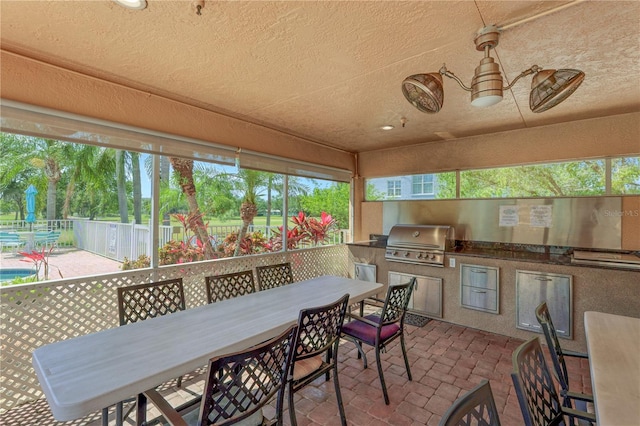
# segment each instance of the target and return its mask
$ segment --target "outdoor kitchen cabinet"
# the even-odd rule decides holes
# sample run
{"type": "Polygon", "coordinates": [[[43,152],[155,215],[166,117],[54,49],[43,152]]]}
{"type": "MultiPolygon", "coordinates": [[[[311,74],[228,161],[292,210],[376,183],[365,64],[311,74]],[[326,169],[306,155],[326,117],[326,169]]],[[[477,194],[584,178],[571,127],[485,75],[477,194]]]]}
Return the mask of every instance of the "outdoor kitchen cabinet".
{"type": "Polygon", "coordinates": [[[442,318],[442,286],[443,282],[442,278],[431,277],[394,272],[389,272],[388,277],[389,285],[395,285],[408,282],[411,278],[416,277],[416,283],[409,304],[409,309],[416,314],[432,317],[442,318]]]}
{"type": "Polygon", "coordinates": [[[541,333],[542,329],[537,320],[535,310],[540,303],[546,302],[558,336],[567,339],[572,339],[572,276],[568,275],[530,271],[516,270],[516,312],[517,328],[541,333]]]}
{"type": "Polygon", "coordinates": [[[377,269],[375,264],[354,263],[354,278],[360,280],[372,282],[377,282],[377,269]]]}
{"type": "Polygon", "coordinates": [[[498,268],[493,267],[465,264],[460,264],[460,285],[461,303],[462,307],[472,309],[483,311],[495,314],[499,314],[499,272],[498,268]]]}

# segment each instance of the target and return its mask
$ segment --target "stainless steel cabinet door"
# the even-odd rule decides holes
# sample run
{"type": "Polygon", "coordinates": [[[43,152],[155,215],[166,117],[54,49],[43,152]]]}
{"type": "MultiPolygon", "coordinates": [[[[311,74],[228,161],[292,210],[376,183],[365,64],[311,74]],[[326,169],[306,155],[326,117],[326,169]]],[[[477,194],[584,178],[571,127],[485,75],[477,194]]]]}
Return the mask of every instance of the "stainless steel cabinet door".
{"type": "Polygon", "coordinates": [[[516,304],[517,328],[538,332],[542,331],[535,315],[535,309],[541,302],[546,302],[559,338],[572,339],[572,275],[567,275],[517,270],[516,275],[516,304]]]}
{"type": "Polygon", "coordinates": [[[417,280],[409,304],[409,309],[417,313],[431,317],[442,318],[442,278],[406,274],[394,272],[389,272],[389,285],[394,285],[406,282],[414,276],[417,280]]]}
{"type": "Polygon", "coordinates": [[[377,282],[377,269],[375,264],[354,263],[354,275],[355,279],[372,282],[377,282]]]}

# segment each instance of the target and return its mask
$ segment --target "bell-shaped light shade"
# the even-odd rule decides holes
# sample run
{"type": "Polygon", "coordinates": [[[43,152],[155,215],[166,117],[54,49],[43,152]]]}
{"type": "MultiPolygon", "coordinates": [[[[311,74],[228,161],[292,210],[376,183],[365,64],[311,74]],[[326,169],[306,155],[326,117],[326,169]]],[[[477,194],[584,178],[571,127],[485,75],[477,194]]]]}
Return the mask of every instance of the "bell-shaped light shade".
{"type": "Polygon", "coordinates": [[[583,71],[572,69],[561,69],[555,70],[551,69],[549,70],[543,70],[539,72],[533,77],[532,84],[532,89],[530,95],[530,109],[536,113],[543,112],[559,104],[572,94],[580,85],[584,79],[585,75],[583,71]]]}
{"type": "Polygon", "coordinates": [[[147,8],[147,4],[146,0],[113,0],[117,3],[124,7],[131,9],[135,9],[139,10],[147,8]]]}
{"type": "Polygon", "coordinates": [[[426,74],[418,74],[407,77],[402,84],[402,90],[405,97],[411,104],[419,110],[426,113],[436,113],[442,108],[444,96],[443,89],[443,83],[442,76],[438,73],[430,73],[426,74]]]}
{"type": "Polygon", "coordinates": [[[503,97],[502,95],[480,95],[471,101],[471,105],[475,107],[486,107],[494,105],[502,101],[503,97]]]}

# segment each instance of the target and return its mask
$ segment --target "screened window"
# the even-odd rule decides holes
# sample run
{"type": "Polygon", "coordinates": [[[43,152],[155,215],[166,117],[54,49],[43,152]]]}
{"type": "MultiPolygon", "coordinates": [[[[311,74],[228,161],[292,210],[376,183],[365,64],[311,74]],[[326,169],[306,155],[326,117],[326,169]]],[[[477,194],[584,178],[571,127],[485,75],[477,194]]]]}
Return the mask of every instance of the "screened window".
{"type": "Polygon", "coordinates": [[[372,201],[390,199],[415,199],[420,197],[439,199],[556,197],[569,197],[611,195],[633,195],[640,194],[640,157],[621,157],[609,159],[580,160],[576,161],[459,171],[458,175],[454,172],[432,174],[410,175],[367,179],[365,200],[372,201]],[[407,190],[392,196],[391,182],[396,182],[402,187],[404,182],[410,182],[411,194],[407,195],[407,190]],[[378,191],[382,182],[387,183],[388,189],[386,195],[378,191]],[[459,196],[455,195],[459,183],[459,196]]]}
{"type": "Polygon", "coordinates": [[[429,174],[425,175],[416,175],[412,176],[412,191],[413,195],[433,195],[434,191],[434,175],[429,174]]]}
{"type": "MultiPolygon", "coordinates": [[[[28,106],[9,102],[12,106],[3,106],[0,137],[0,167],[5,172],[0,178],[0,228],[18,233],[55,231],[57,239],[51,245],[54,255],[63,250],[71,255],[84,249],[113,261],[101,273],[149,267],[155,258],[159,265],[165,265],[297,249],[345,242],[349,235],[350,171],[284,159],[249,151],[236,155],[234,148],[207,144],[201,142],[42,109],[31,111],[28,106]],[[25,191],[31,185],[37,190],[32,203],[26,204],[25,191]],[[152,234],[158,234],[158,246],[152,247],[152,234]],[[151,200],[158,196],[157,205],[151,200]],[[154,217],[160,218],[156,227],[154,217]]],[[[54,271],[67,279],[76,275],[70,270],[54,271]]],[[[40,248],[37,241],[24,241],[34,248],[40,248]]],[[[13,254],[4,249],[2,256],[13,254]]]]}
{"type": "Polygon", "coordinates": [[[388,181],[387,182],[387,196],[390,198],[396,198],[401,196],[401,180],[390,180],[388,181]]]}
{"type": "Polygon", "coordinates": [[[625,157],[621,158],[616,158],[611,160],[611,193],[618,195],[625,195],[640,194],[640,157],[625,157]]]}
{"type": "Polygon", "coordinates": [[[366,179],[366,189],[365,200],[369,201],[380,200],[405,200],[428,199],[446,199],[455,198],[456,190],[456,172],[444,172],[446,173],[412,175],[396,176],[381,178],[376,178],[366,179]]]}

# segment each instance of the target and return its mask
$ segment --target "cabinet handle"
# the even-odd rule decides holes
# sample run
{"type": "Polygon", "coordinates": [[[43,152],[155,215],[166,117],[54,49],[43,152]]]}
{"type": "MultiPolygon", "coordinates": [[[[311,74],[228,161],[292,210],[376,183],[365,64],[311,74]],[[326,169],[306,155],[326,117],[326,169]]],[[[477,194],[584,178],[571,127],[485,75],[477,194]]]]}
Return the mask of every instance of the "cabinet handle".
{"type": "Polygon", "coordinates": [[[540,326],[539,325],[526,323],[522,322],[524,323],[521,323],[523,326],[536,328],[540,328],[540,326]]]}
{"type": "Polygon", "coordinates": [[[546,281],[544,282],[554,281],[550,278],[545,277],[537,276],[533,279],[540,281],[546,281]]]}
{"type": "Polygon", "coordinates": [[[485,274],[488,272],[485,270],[471,269],[471,272],[476,273],[480,273],[485,274]]]}
{"type": "Polygon", "coordinates": [[[476,290],[472,290],[472,292],[477,293],[482,293],[482,294],[486,293],[486,291],[476,290]]]}

